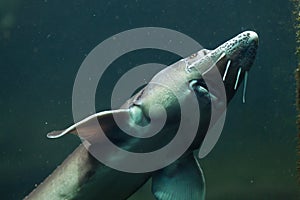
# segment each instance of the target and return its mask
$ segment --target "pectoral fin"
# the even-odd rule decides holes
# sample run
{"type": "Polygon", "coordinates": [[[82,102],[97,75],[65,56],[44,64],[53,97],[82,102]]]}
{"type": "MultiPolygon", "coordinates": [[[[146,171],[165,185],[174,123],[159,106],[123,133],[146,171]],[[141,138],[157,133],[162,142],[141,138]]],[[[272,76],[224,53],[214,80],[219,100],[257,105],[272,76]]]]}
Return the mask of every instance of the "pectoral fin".
{"type": "Polygon", "coordinates": [[[180,200],[184,199],[195,200],[204,200],[205,196],[205,182],[203,174],[197,158],[191,153],[191,154],[177,161],[171,165],[154,173],[152,181],[152,191],[157,200],[180,200]]]}
{"type": "Polygon", "coordinates": [[[78,129],[80,132],[80,136],[84,139],[93,137],[95,133],[99,130],[99,125],[101,125],[102,130],[105,131],[109,130],[115,126],[114,117],[119,117],[117,118],[122,119],[123,122],[127,123],[130,118],[128,109],[120,109],[118,110],[105,111],[94,114],[76,123],[68,128],[64,130],[58,131],[53,131],[47,134],[48,139],[49,138],[58,138],[69,133],[78,134],[78,129]]]}

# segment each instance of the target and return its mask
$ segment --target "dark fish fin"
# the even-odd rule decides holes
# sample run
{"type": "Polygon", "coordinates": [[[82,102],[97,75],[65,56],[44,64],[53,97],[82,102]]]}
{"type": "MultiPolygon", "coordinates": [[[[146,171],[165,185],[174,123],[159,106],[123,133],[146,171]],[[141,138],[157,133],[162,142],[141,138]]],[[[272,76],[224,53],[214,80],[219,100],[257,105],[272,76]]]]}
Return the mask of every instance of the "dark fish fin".
{"type": "Polygon", "coordinates": [[[103,130],[109,130],[114,126],[116,125],[114,121],[114,117],[117,117],[122,119],[122,120],[127,122],[127,121],[129,117],[129,110],[127,109],[120,109],[118,110],[113,110],[100,112],[92,115],[76,123],[64,130],[58,131],[53,131],[47,134],[48,139],[49,138],[58,138],[65,135],[69,133],[78,134],[78,131],[80,131],[80,136],[84,139],[88,138],[93,137],[93,135],[97,133],[97,130],[99,130],[99,124],[101,124],[102,131],[103,130]]]}
{"type": "Polygon", "coordinates": [[[201,168],[199,162],[198,158],[192,153],[182,158],[165,168],[158,171],[154,173],[152,180],[152,191],[157,200],[180,200],[184,199],[195,200],[205,200],[205,182],[203,173],[201,168]]]}

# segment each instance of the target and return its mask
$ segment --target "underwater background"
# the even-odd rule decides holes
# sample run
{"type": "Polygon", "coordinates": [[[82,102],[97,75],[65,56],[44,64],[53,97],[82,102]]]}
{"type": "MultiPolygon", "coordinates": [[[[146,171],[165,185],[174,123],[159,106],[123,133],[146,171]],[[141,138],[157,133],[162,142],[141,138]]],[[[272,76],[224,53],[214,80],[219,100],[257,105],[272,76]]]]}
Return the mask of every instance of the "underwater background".
{"type": "MultiPolygon", "coordinates": [[[[162,27],[179,31],[191,37],[208,49],[212,49],[244,30],[252,30],[258,32],[260,39],[257,57],[249,75],[246,102],[243,105],[241,90],[235,95],[228,108],[225,126],[221,137],[211,153],[201,161],[206,181],[208,200],[261,199],[299,199],[299,186],[297,182],[297,141],[295,99],[295,83],[294,74],[297,64],[295,34],[293,16],[293,5],[290,1],[276,0],[251,0],[243,1],[235,0],[219,1],[215,0],[181,1],[177,0],[121,1],[78,0],[70,1],[48,0],[0,0],[0,7],[0,114],[0,199],[21,199],[55,169],[81,142],[78,138],[70,135],[57,140],[48,140],[45,134],[51,130],[65,128],[72,123],[72,90],[77,71],[85,57],[95,46],[110,36],[129,29],[141,27],[162,27]]],[[[114,62],[112,67],[121,74],[131,67],[150,62],[170,64],[178,60],[176,56],[157,50],[143,50],[126,54],[114,62]]],[[[107,87],[97,91],[97,111],[108,110],[110,102],[108,98],[112,88],[107,87]]],[[[129,199],[152,199],[148,184],[129,199]]],[[[116,79],[113,72],[107,72],[107,81],[116,79]]]]}

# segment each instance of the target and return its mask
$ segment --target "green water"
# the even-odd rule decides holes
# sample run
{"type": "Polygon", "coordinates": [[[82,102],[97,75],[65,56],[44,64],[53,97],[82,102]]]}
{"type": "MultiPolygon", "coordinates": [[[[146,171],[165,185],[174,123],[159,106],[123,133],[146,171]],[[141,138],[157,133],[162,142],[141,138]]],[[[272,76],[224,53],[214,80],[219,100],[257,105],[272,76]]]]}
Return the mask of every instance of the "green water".
{"type": "MultiPolygon", "coordinates": [[[[207,200],[256,199],[299,199],[296,168],[295,88],[294,72],[297,62],[294,52],[296,44],[292,16],[292,5],[289,1],[275,0],[257,0],[241,1],[235,0],[221,1],[213,0],[188,1],[160,0],[146,1],[89,1],[77,0],[65,2],[56,0],[34,1],[1,0],[0,5],[0,96],[0,160],[0,199],[20,199],[27,194],[64,160],[80,142],[76,137],[69,136],[58,140],[50,140],[46,138],[46,133],[54,129],[60,129],[72,123],[72,90],[77,71],[86,55],[103,40],[122,31],[139,27],[152,26],[169,28],[185,33],[207,48],[214,48],[221,43],[244,30],[254,30],[259,34],[260,40],[257,58],[249,76],[246,105],[242,103],[242,93],[238,92],[229,107],[225,127],[219,141],[211,153],[201,161],[207,184],[207,200]]],[[[127,66],[153,61],[169,64],[176,61],[176,57],[158,51],[149,51],[143,56],[128,55],[122,59],[122,65],[127,66]]],[[[97,94],[97,110],[108,109],[107,90],[97,94]]],[[[133,199],[152,199],[149,190],[145,186],[133,199]]]]}

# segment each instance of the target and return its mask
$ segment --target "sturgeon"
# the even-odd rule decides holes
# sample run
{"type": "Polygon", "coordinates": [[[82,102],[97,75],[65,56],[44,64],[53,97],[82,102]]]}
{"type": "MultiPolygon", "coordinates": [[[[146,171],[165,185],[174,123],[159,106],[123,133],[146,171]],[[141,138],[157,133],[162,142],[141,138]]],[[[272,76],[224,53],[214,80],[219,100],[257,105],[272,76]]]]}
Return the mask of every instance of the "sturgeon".
{"type": "MultiPolygon", "coordinates": [[[[254,61],[258,45],[258,35],[252,31],[245,31],[212,50],[203,49],[198,52],[167,67],[155,75],[150,82],[130,99],[119,110],[103,111],[95,114],[75,124],[64,130],[50,132],[47,136],[51,138],[58,138],[69,133],[77,134],[91,145],[87,148],[82,144],[47,178],[25,198],[29,200],[52,199],[50,200],[69,199],[127,199],[147,181],[152,177],[152,192],[157,200],[174,200],[187,199],[194,200],[205,199],[205,184],[204,175],[200,166],[199,159],[193,152],[200,147],[206,135],[209,125],[212,105],[228,104],[235,94],[238,88],[244,79],[243,102],[245,97],[248,73],[254,61]],[[143,153],[158,149],[173,139],[181,119],[178,101],[186,101],[192,94],[196,95],[202,119],[197,124],[199,125],[194,139],[182,156],[174,162],[159,170],[142,173],[130,173],[117,170],[103,164],[90,154],[90,150],[100,145],[102,138],[96,135],[99,124],[109,139],[120,147],[132,152],[143,153]],[[142,132],[140,137],[131,137],[125,134],[119,129],[114,117],[117,116],[121,123],[131,130],[139,130],[135,127],[143,126],[160,119],[163,113],[158,111],[151,115],[151,105],[161,105],[165,110],[167,117],[164,127],[160,133],[153,137],[145,139],[142,132]],[[225,100],[220,97],[220,90],[208,88],[204,75],[216,68],[220,74],[222,83],[225,89],[226,95],[225,100]],[[178,92],[176,96],[170,90],[178,92]]],[[[126,162],[126,158],[117,158],[119,162],[126,162]]],[[[213,86],[216,80],[209,80],[213,86]]],[[[194,120],[187,117],[188,122],[194,120]]]]}

